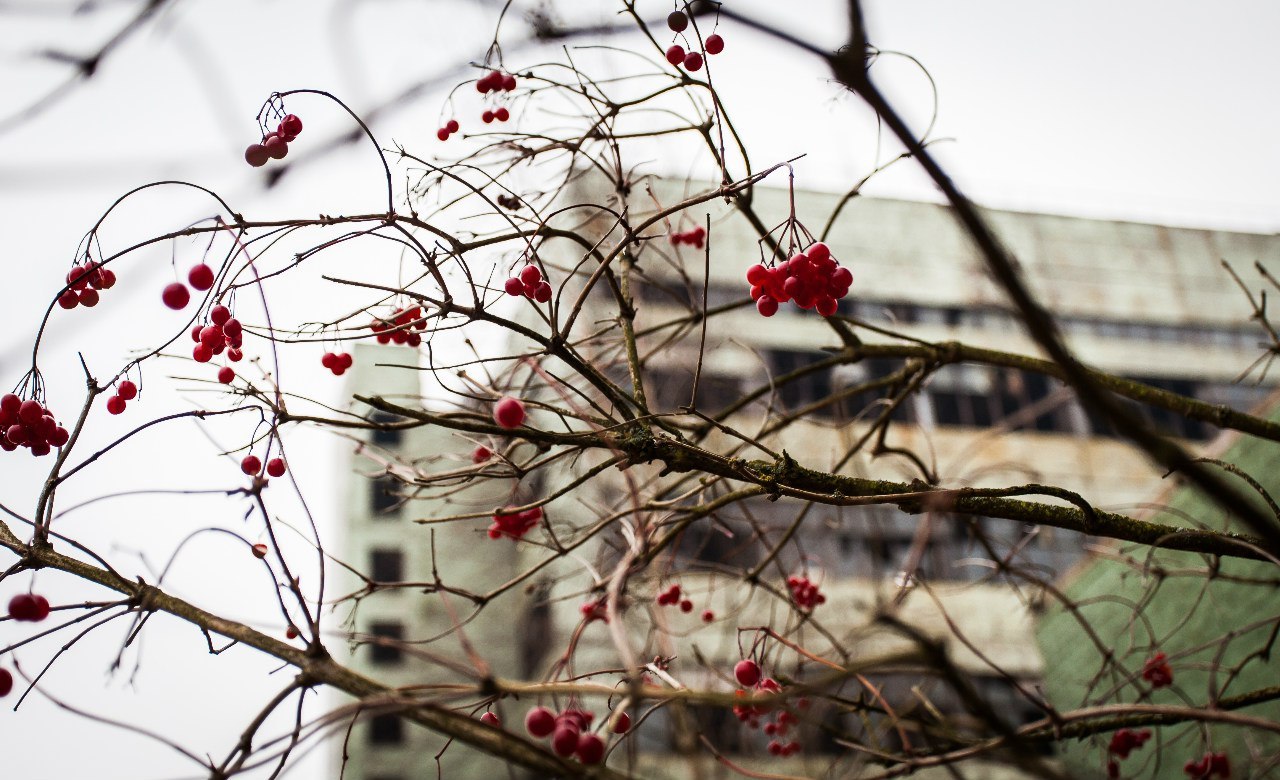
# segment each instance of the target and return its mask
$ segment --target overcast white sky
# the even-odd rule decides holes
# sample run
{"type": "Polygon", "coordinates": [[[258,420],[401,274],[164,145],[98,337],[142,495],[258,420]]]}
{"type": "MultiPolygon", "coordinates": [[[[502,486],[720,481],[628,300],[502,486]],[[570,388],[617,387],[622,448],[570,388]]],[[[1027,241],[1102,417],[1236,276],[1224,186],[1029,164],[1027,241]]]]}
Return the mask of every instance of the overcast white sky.
{"type": "MultiPolygon", "coordinates": [[[[1012,0],[883,0],[867,3],[873,43],[918,57],[936,81],[939,96],[938,153],[970,196],[986,206],[1274,233],[1280,225],[1280,109],[1273,82],[1280,69],[1280,4],[1267,0],[1220,3],[1157,0],[1029,3],[1012,0]]],[[[368,148],[355,145],[321,156],[266,192],[260,175],[240,162],[260,102],[270,91],[304,87],[330,89],[364,112],[418,81],[451,85],[467,75],[457,64],[482,57],[496,2],[180,0],[105,61],[97,75],[40,115],[0,135],[0,266],[6,326],[0,333],[0,382],[6,389],[24,373],[32,334],[82,235],[117,195],[143,182],[179,177],[217,189],[246,215],[278,217],[379,209],[381,175],[368,148]]],[[[153,727],[199,753],[224,754],[256,708],[285,683],[249,652],[208,658],[200,635],[158,619],[144,642],[142,671],[135,680],[107,670],[122,629],[107,628],[72,651],[48,678],[48,689],[75,706],[153,727]]],[[[760,166],[800,154],[798,186],[838,191],[875,164],[875,129],[866,112],[829,82],[817,62],[730,23],[721,26],[728,48],[715,62],[715,77],[760,166]]],[[[0,710],[0,745],[6,746],[3,774],[28,780],[173,778],[198,775],[192,763],[152,741],[65,715],[37,697],[16,713],[0,710]]],[[[121,283],[91,316],[58,318],[43,360],[57,409],[74,408],[82,385],[73,353],[79,349],[99,375],[111,375],[120,356],[182,322],[158,306],[158,289],[170,279],[167,256],[121,270],[121,283]]],[[[43,49],[87,52],[121,23],[138,3],[104,2],[102,12],[69,17],[72,1],[0,1],[0,116],[6,116],[59,82],[66,69],[32,56],[43,49]]],[[[245,529],[242,504],[220,498],[195,504],[190,499],[85,513],[66,527],[105,548],[140,549],[158,561],[200,523],[245,529]]],[[[90,471],[74,491],[85,498],[115,488],[238,484],[234,466],[190,425],[129,446],[135,469],[90,471]]],[[[270,605],[244,603],[261,571],[238,566],[238,550],[228,545],[192,555],[175,587],[227,614],[272,624],[270,605]]],[[[828,47],[842,43],[843,5],[835,0],[729,0],[730,5],[828,47]]],[[[124,211],[108,233],[117,243],[184,224],[210,213],[207,201],[170,192],[145,198],[124,211]]],[[[434,155],[443,92],[431,89],[375,122],[380,139],[434,155]]],[[[334,527],[333,460],[339,445],[300,434],[292,461],[327,531],[334,527]]],[[[886,58],[875,71],[918,127],[928,120],[929,90],[920,72],[904,60],[886,58]]],[[[27,512],[46,463],[0,452],[0,502],[27,512]]],[[[352,128],[348,120],[318,100],[299,99],[290,105],[308,124],[294,154],[303,157],[352,128]]],[[[871,193],[932,200],[934,191],[913,168],[903,166],[873,183],[871,193]]],[[[187,364],[175,362],[148,372],[151,408],[179,408],[196,394],[166,390],[163,374],[193,375],[187,364]]],[[[317,351],[284,367],[321,399],[336,400],[341,386],[320,374],[317,351]]],[[[699,167],[675,147],[655,151],[649,170],[679,174],[699,167]]],[[[300,315],[321,289],[312,284],[281,305],[281,316],[300,315]]],[[[617,3],[573,0],[574,13],[611,19],[617,3]]],[[[301,763],[292,777],[334,777],[319,754],[301,763]]],[[[37,668],[57,645],[45,644],[20,651],[24,668],[37,668]]],[[[62,600],[87,596],[46,577],[40,586],[62,600]]],[[[508,49],[508,62],[521,67],[552,55],[508,49]]],[[[0,622],[0,643],[15,637],[15,625],[0,622]]],[[[3,601],[28,580],[0,584],[3,601]]],[[[102,432],[104,440],[125,430],[123,422],[102,432]]],[[[655,18],[671,3],[652,3],[655,18]]]]}

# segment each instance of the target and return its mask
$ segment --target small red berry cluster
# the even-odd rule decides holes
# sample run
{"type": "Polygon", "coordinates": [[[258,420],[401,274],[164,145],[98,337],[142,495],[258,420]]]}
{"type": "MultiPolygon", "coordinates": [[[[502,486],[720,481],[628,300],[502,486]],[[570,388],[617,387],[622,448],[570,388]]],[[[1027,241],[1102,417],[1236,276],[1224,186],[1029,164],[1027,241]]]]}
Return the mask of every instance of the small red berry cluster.
{"type": "Polygon", "coordinates": [[[1127,759],[1132,751],[1139,749],[1152,737],[1152,730],[1144,729],[1137,731],[1126,728],[1122,728],[1113,734],[1108,747],[1109,756],[1106,769],[1109,778],[1120,778],[1120,767],[1118,761],[1127,759]]]}
{"type": "Polygon", "coordinates": [[[606,599],[603,597],[591,599],[580,605],[579,609],[585,623],[589,623],[596,621],[609,622],[607,611],[606,599]]]}
{"type": "Polygon", "coordinates": [[[14,620],[28,622],[40,622],[47,618],[50,613],[50,605],[46,597],[36,594],[25,593],[16,595],[9,600],[8,609],[9,617],[14,620]]]}
{"type": "MultiPolygon", "coordinates": [[[[530,710],[525,719],[525,727],[530,735],[539,739],[550,736],[552,749],[557,755],[564,757],[575,755],[583,764],[590,765],[598,764],[603,760],[606,746],[602,738],[588,730],[595,717],[593,712],[569,707],[557,715],[546,707],[539,706],[530,710]]],[[[614,720],[613,732],[622,735],[630,730],[630,717],[623,711],[614,720]]]]}
{"type": "Polygon", "coordinates": [[[260,167],[266,164],[269,159],[283,159],[287,154],[289,149],[288,144],[294,141],[301,131],[303,126],[300,118],[293,114],[287,114],[280,122],[276,130],[265,135],[261,142],[253,144],[246,148],[244,155],[246,162],[253,167],[260,167]]]}
{"type": "MultiPolygon", "coordinates": [[[[774,756],[789,756],[800,750],[800,744],[793,740],[789,742],[782,741],[788,735],[789,729],[799,721],[794,714],[784,709],[773,720],[764,724],[764,732],[772,738],[768,746],[768,751],[774,756]]],[[[774,678],[764,677],[759,665],[752,659],[743,659],[734,666],[734,677],[745,689],[754,689],[756,693],[773,694],[782,692],[782,687],[774,678]]],[[[768,705],[743,703],[734,705],[733,710],[736,717],[750,728],[756,729],[761,727],[761,719],[774,711],[775,707],[768,705]]],[[[749,695],[747,690],[737,689],[734,695],[739,698],[745,698],[749,695]]]]}
{"type": "MultiPolygon", "coordinates": [[[[169,309],[180,310],[186,307],[191,299],[191,294],[186,285],[180,282],[173,282],[165,287],[162,292],[162,301],[169,309]]],[[[211,267],[204,263],[199,263],[191,268],[188,274],[188,284],[197,291],[205,291],[213,287],[216,277],[215,273],[211,267]]]]}
{"type": "Polygon", "coordinates": [[[514,297],[522,295],[540,303],[546,303],[551,299],[553,291],[549,282],[543,279],[540,269],[535,265],[529,264],[522,268],[518,274],[506,280],[504,287],[507,294],[514,297]]]}
{"type": "Polygon", "coordinates": [[[493,418],[498,425],[505,429],[512,429],[519,428],[524,422],[526,418],[526,412],[523,403],[518,399],[509,396],[501,398],[494,406],[493,418]]]}
{"type": "Polygon", "coordinates": [[[116,388],[116,393],[107,400],[106,404],[106,408],[109,414],[118,415],[124,412],[126,408],[127,402],[136,398],[138,391],[137,385],[132,381],[127,379],[120,382],[116,388]]]}
{"type": "Polygon", "coordinates": [[[667,589],[656,596],[656,603],[661,606],[667,606],[678,605],[682,612],[689,613],[693,611],[694,607],[693,601],[687,598],[682,598],[682,591],[681,586],[677,583],[673,583],[667,589]]]}
{"type": "Polygon", "coordinates": [[[383,344],[395,343],[416,347],[421,344],[420,332],[426,329],[427,323],[420,306],[412,306],[394,311],[389,317],[376,319],[370,327],[378,343],[383,344]]]}
{"type": "Polygon", "coordinates": [[[543,518],[543,511],[539,506],[520,512],[498,512],[493,515],[493,521],[487,532],[489,539],[496,539],[506,536],[514,540],[521,538],[543,518]]]}
{"type": "Polygon", "coordinates": [[[437,130],[437,138],[441,141],[447,141],[452,134],[459,131],[460,125],[456,119],[449,119],[445,125],[437,130]]]}
{"type": "Polygon", "coordinates": [[[748,268],[746,278],[751,287],[750,294],[762,316],[771,317],[777,312],[779,304],[792,301],[801,309],[816,309],[824,318],[837,312],[838,300],[847,295],[853,276],[847,268],[840,266],[825,243],[819,242],[770,269],[759,263],[748,268]]]}
{"type": "Polygon", "coordinates": [[[325,352],[321,358],[321,365],[329,370],[336,376],[340,376],[353,365],[353,358],[349,353],[343,352],[325,352]]]}
{"type": "MultiPolygon", "coordinates": [[[[225,351],[229,360],[235,363],[243,358],[243,327],[239,320],[233,317],[227,306],[215,305],[209,312],[209,324],[192,326],[191,336],[195,344],[191,355],[196,362],[207,363],[216,355],[221,355],[225,351]]],[[[218,378],[223,381],[221,371],[218,378]]]]}
{"type": "Polygon", "coordinates": [[[826,597],[819,590],[818,586],[806,577],[792,576],[786,581],[793,600],[801,609],[810,611],[818,605],[825,603],[826,597]]]}
{"type": "Polygon", "coordinates": [[[1226,752],[1210,753],[1206,752],[1199,760],[1188,760],[1184,765],[1183,772],[1195,780],[1207,780],[1215,775],[1226,780],[1230,778],[1230,763],[1226,752]]]}
{"type": "Polygon", "coordinates": [[[23,400],[15,394],[9,393],[0,398],[0,444],[0,449],[13,452],[20,446],[29,448],[32,454],[37,457],[49,454],[51,448],[64,446],[69,439],[69,431],[58,425],[50,410],[34,399],[23,400]]]}
{"type": "MultiPolygon", "coordinates": [[[[243,458],[240,465],[243,473],[249,476],[259,476],[263,470],[263,463],[258,456],[250,454],[243,458]]],[[[276,457],[267,461],[265,471],[271,477],[282,477],[286,471],[286,463],[282,458],[276,457]]],[[[265,555],[265,546],[263,546],[263,555],[265,555]]],[[[255,544],[255,555],[257,546],[255,544]]]]}
{"type": "MultiPolygon", "coordinates": [[[[695,72],[701,69],[704,63],[704,54],[696,51],[686,51],[684,47],[677,43],[671,46],[666,50],[665,57],[670,64],[676,66],[682,66],[688,71],[695,72]]],[[[670,13],[667,18],[667,24],[670,30],[678,35],[688,28],[690,21],[688,16],[682,11],[677,10],[670,13]]],[[[703,48],[706,55],[715,55],[721,53],[724,49],[724,40],[719,34],[713,33],[707,37],[703,43],[703,48]]]]}
{"type": "Polygon", "coordinates": [[[701,226],[697,226],[684,232],[678,232],[670,234],[670,241],[672,245],[676,245],[687,244],[692,246],[696,249],[702,249],[704,245],[706,234],[705,228],[701,226]]]}
{"type": "Polygon", "coordinates": [[[1142,671],[1142,678],[1151,684],[1153,688],[1159,688],[1171,685],[1173,681],[1173,676],[1171,668],[1167,662],[1167,657],[1165,653],[1159,651],[1145,662],[1142,671]]]}
{"type": "MultiPolygon", "coordinates": [[[[490,94],[509,93],[517,87],[516,77],[512,74],[505,74],[497,70],[493,70],[476,81],[476,91],[486,95],[490,94]]],[[[486,125],[495,121],[504,122],[510,120],[510,113],[507,107],[500,105],[492,109],[486,108],[481,115],[481,119],[486,125]]]]}
{"type": "Polygon", "coordinates": [[[99,290],[109,289],[116,284],[116,275],[111,269],[103,268],[98,264],[87,263],[83,265],[76,265],[67,273],[67,282],[70,287],[58,297],[58,304],[64,309],[72,309],[77,306],[94,307],[99,301],[99,290]]]}

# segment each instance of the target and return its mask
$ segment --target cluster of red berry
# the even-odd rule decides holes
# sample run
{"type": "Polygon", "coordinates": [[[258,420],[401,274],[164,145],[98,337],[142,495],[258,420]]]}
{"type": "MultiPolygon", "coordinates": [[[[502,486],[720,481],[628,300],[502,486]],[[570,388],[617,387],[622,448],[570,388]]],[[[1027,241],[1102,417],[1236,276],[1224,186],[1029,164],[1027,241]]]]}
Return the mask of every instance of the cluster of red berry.
{"type": "Polygon", "coordinates": [[[548,302],[552,296],[552,289],[549,283],[543,279],[540,269],[536,265],[529,264],[520,270],[519,274],[506,280],[503,287],[510,296],[524,296],[540,303],[548,302]]]}
{"type": "MultiPolygon", "coordinates": [[[[756,693],[772,694],[782,692],[782,687],[774,678],[764,677],[759,666],[753,659],[743,659],[734,666],[734,678],[745,688],[754,689],[756,693]]],[[[775,707],[771,705],[742,703],[734,705],[733,710],[736,717],[750,728],[755,729],[760,728],[760,719],[773,711],[775,707]]],[[[745,689],[737,689],[734,697],[745,698],[749,695],[745,689]]],[[[776,734],[778,728],[776,724],[769,733],[776,734]]]]}
{"type": "Polygon", "coordinates": [[[456,119],[450,119],[444,126],[438,129],[437,134],[437,138],[441,141],[447,141],[450,135],[459,131],[460,126],[456,119]]]}
{"type": "Polygon", "coordinates": [[[1158,652],[1145,662],[1142,671],[1142,678],[1151,684],[1153,688],[1159,688],[1171,685],[1173,680],[1172,670],[1168,663],[1166,653],[1158,652]]]}
{"type": "MultiPolygon", "coordinates": [[[[666,61],[675,66],[682,66],[688,71],[695,72],[701,69],[704,63],[703,53],[695,51],[686,51],[684,47],[678,44],[673,44],[665,53],[666,61]]],[[[667,18],[667,25],[674,33],[679,34],[685,31],[689,25],[689,18],[683,11],[672,11],[667,18]]],[[[713,33],[706,38],[703,44],[705,55],[715,55],[721,53],[724,49],[724,42],[722,37],[718,34],[713,33]]]]}
{"type": "Polygon", "coordinates": [[[837,263],[826,244],[819,242],[770,269],[759,263],[748,268],[746,278],[751,287],[750,293],[761,316],[770,317],[777,312],[779,304],[792,301],[801,309],[816,309],[824,318],[837,312],[838,300],[846,296],[853,279],[851,272],[837,263]]]}
{"type": "Polygon", "coordinates": [[[1109,756],[1106,767],[1108,778],[1120,778],[1120,771],[1119,760],[1127,759],[1132,751],[1141,748],[1152,736],[1151,730],[1147,729],[1136,731],[1126,728],[1122,728],[1113,734],[1108,747],[1109,756]]]}
{"type": "Polygon", "coordinates": [[[1195,780],[1207,780],[1215,776],[1228,780],[1231,772],[1229,759],[1225,751],[1216,753],[1206,753],[1198,760],[1188,760],[1184,765],[1183,772],[1195,780]]]}
{"type": "Polygon", "coordinates": [[[608,623],[606,600],[603,596],[595,599],[591,599],[580,605],[579,609],[584,621],[590,623],[596,620],[608,623]]]}
{"type": "Polygon", "coordinates": [[[209,325],[194,325],[190,335],[196,344],[191,355],[196,362],[205,363],[226,351],[228,360],[236,362],[243,358],[243,327],[226,306],[216,305],[209,311],[209,325]]]}
{"type": "Polygon", "coordinates": [[[124,412],[126,408],[127,402],[136,398],[138,390],[137,385],[130,380],[123,380],[116,386],[116,393],[107,400],[106,404],[106,408],[109,414],[118,415],[124,412]]]}
{"type": "Polygon", "coordinates": [[[518,399],[508,396],[502,398],[494,405],[493,418],[498,425],[505,429],[514,429],[520,427],[526,419],[526,412],[523,403],[518,399]]]}
{"type": "Polygon", "coordinates": [[[489,124],[495,121],[501,122],[505,122],[509,120],[510,116],[509,110],[504,106],[500,106],[493,110],[486,109],[482,112],[481,119],[485,124],[489,124]]]}
{"type": "MultiPolygon", "coordinates": [[[[240,465],[243,473],[249,476],[256,476],[261,474],[263,467],[261,459],[257,456],[250,454],[243,458],[240,465]]],[[[266,461],[266,473],[271,477],[282,477],[286,470],[286,462],[281,458],[277,457],[266,461]]]]}
{"type": "MultiPolygon", "coordinates": [[[[605,743],[601,737],[588,731],[594,718],[593,712],[569,707],[557,715],[548,708],[540,706],[530,710],[525,719],[525,726],[528,733],[536,738],[551,736],[552,751],[564,758],[575,754],[583,764],[592,765],[600,763],[604,759],[605,743]]],[[[623,711],[614,720],[613,732],[624,735],[630,728],[630,717],[623,711]]]]}
{"type": "Polygon", "coordinates": [[[498,512],[493,515],[493,521],[487,532],[490,539],[496,539],[506,536],[514,540],[522,537],[538,523],[544,515],[541,507],[535,507],[528,510],[514,513],[504,512],[498,512]]]}
{"type": "MultiPolygon", "coordinates": [[[[180,282],[173,282],[165,287],[162,292],[162,301],[169,308],[175,310],[181,310],[191,301],[191,295],[186,285],[180,282]]],[[[188,284],[197,291],[205,291],[213,287],[216,276],[212,268],[206,264],[201,263],[192,267],[188,274],[188,284]]]]}
{"type": "Polygon", "coordinates": [[[116,275],[112,270],[93,263],[82,265],[76,265],[67,273],[67,282],[71,287],[59,296],[58,303],[63,309],[73,309],[78,305],[88,307],[96,306],[99,301],[99,290],[111,289],[116,282],[116,275]]]}
{"type": "Polygon", "coordinates": [[[288,154],[288,144],[295,140],[302,130],[302,121],[295,114],[288,114],[281,121],[276,130],[264,136],[261,142],[249,146],[246,150],[244,156],[247,163],[254,167],[260,167],[266,164],[269,159],[282,159],[288,154]]]}
{"type": "Polygon", "coordinates": [[[321,362],[322,366],[328,369],[336,376],[340,376],[353,365],[353,358],[349,353],[343,352],[327,352],[322,355],[321,362]]]}
{"type": "Polygon", "coordinates": [[[701,226],[697,226],[684,232],[678,232],[670,234],[670,241],[672,245],[676,245],[687,244],[692,246],[696,249],[702,249],[704,245],[706,234],[705,228],[701,226]]]}
{"type": "Polygon", "coordinates": [[[682,591],[681,586],[677,583],[673,583],[664,591],[658,594],[655,600],[658,605],[665,606],[679,605],[681,611],[687,613],[692,612],[694,605],[690,599],[686,598],[682,598],[682,591]]]}
{"type": "Polygon", "coordinates": [[[9,617],[17,621],[32,622],[42,622],[50,613],[50,604],[44,596],[27,593],[15,595],[9,602],[8,607],[9,617]]]}
{"type": "Polygon", "coordinates": [[[790,590],[793,601],[802,609],[811,611],[818,605],[825,603],[826,597],[819,590],[818,586],[806,577],[792,576],[787,579],[787,585],[790,590]]]}
{"type": "MultiPolygon", "coordinates": [[[[511,74],[505,74],[495,69],[476,81],[476,89],[482,94],[508,93],[514,90],[517,84],[515,76],[511,74]]],[[[481,119],[486,125],[495,121],[504,122],[510,120],[510,111],[504,106],[498,106],[492,110],[487,108],[482,112],[481,119]]]]}
{"type": "Polygon", "coordinates": [[[421,344],[421,339],[420,332],[425,330],[427,323],[420,306],[413,306],[402,309],[397,309],[387,318],[376,319],[370,328],[379,344],[395,343],[416,347],[421,344]]]}
{"type": "Polygon", "coordinates": [[[58,425],[50,410],[34,399],[23,400],[13,392],[0,397],[0,430],[3,434],[0,438],[0,449],[14,452],[20,445],[29,448],[34,456],[48,455],[52,447],[62,447],[69,439],[69,431],[58,425]]]}

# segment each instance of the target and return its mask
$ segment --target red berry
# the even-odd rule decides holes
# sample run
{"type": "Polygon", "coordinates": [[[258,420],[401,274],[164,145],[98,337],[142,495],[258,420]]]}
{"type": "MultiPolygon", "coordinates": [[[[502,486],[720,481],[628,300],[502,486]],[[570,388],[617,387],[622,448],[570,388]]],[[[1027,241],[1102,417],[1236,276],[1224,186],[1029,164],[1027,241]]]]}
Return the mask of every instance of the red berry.
{"type": "Polygon", "coordinates": [[[445,128],[439,128],[436,133],[438,140],[443,141],[447,141],[450,135],[449,131],[445,128]]]}
{"type": "Polygon", "coordinates": [[[829,317],[836,313],[838,306],[837,302],[834,297],[822,296],[818,298],[815,308],[822,317],[829,317]]]}
{"type": "Polygon", "coordinates": [[[498,107],[494,113],[494,118],[500,122],[505,122],[509,120],[510,116],[509,110],[505,107],[498,107]]]}
{"type": "Polygon", "coordinates": [[[231,313],[228,307],[220,304],[212,307],[209,313],[209,318],[212,324],[221,328],[231,317],[231,313]]]}
{"type": "Polygon", "coordinates": [[[534,708],[527,713],[525,720],[526,729],[532,736],[541,738],[551,734],[555,730],[556,720],[554,715],[549,709],[540,706],[534,708]]]}
{"type": "Polygon", "coordinates": [[[125,380],[119,383],[117,390],[117,395],[125,401],[132,400],[136,397],[138,390],[137,385],[130,380],[125,380]]]}
{"type": "Polygon", "coordinates": [[[501,724],[500,719],[493,712],[487,711],[480,716],[480,722],[495,728],[500,728],[501,724]]]}
{"type": "Polygon", "coordinates": [[[445,127],[449,134],[455,133],[459,131],[460,127],[459,122],[455,119],[450,119],[447,123],[445,127]]]}
{"type": "Polygon", "coordinates": [[[0,669],[0,697],[3,697],[7,695],[12,691],[13,685],[13,678],[11,673],[5,669],[0,669]]]}
{"type": "Polygon", "coordinates": [[[714,55],[721,53],[724,48],[724,42],[722,37],[718,34],[713,33],[707,37],[704,43],[704,47],[707,54],[714,55]]]}
{"type": "Polygon", "coordinates": [[[848,268],[842,267],[838,267],[832,274],[830,278],[832,284],[840,287],[847,288],[851,285],[853,280],[852,275],[848,268]]]}
{"type": "Polygon", "coordinates": [[[281,133],[287,136],[295,136],[299,135],[303,127],[302,122],[299,117],[293,114],[287,114],[281,121],[279,125],[279,129],[281,133]]]}
{"type": "Polygon", "coordinates": [[[242,459],[241,466],[242,472],[251,476],[256,475],[261,471],[262,465],[261,461],[257,456],[251,455],[247,455],[242,459]]]}
{"type": "Polygon", "coordinates": [[[523,267],[518,275],[523,284],[537,284],[542,278],[540,270],[537,266],[531,264],[523,267]]]}
{"type": "Polygon", "coordinates": [[[217,378],[220,383],[229,384],[233,382],[235,378],[235,371],[228,366],[223,366],[218,370],[217,378]]]}
{"type": "MultiPolygon", "coordinates": [[[[113,395],[106,401],[106,408],[109,413],[113,415],[119,415],[125,411],[126,403],[124,399],[118,395],[113,395]]],[[[12,432],[10,432],[10,437],[12,440],[12,432]]]]}
{"type": "Polygon", "coordinates": [[[768,295],[763,295],[757,299],[756,304],[757,309],[760,314],[765,317],[770,317],[777,313],[778,309],[778,301],[768,295]]]}
{"type": "Polygon", "coordinates": [[[18,621],[34,621],[39,619],[35,616],[39,613],[39,607],[34,596],[26,592],[12,597],[8,605],[8,613],[11,618],[18,621]]]}
{"type": "Polygon", "coordinates": [[[78,297],[78,304],[90,308],[96,306],[100,299],[98,291],[93,289],[86,289],[79,292],[78,297]]]}
{"type": "Polygon", "coordinates": [[[213,351],[209,346],[204,343],[200,343],[195,346],[192,353],[193,358],[196,362],[205,363],[210,361],[213,355],[213,351]]]}
{"type": "Polygon", "coordinates": [[[285,634],[287,639],[294,639],[299,636],[299,632],[297,628],[291,625],[287,629],[285,634]]]}
{"type": "Polygon", "coordinates": [[[571,727],[563,723],[555,729],[552,738],[552,749],[558,756],[567,757],[577,752],[580,733],[580,729],[571,727]]]}
{"type": "Polygon", "coordinates": [[[577,738],[576,753],[580,761],[586,765],[593,765],[598,764],[602,761],[605,751],[605,743],[600,737],[593,733],[583,733],[577,738]]]}
{"type": "Polygon", "coordinates": [[[677,33],[682,32],[688,28],[689,20],[685,13],[681,11],[672,11],[667,18],[667,25],[672,31],[677,33]]]}
{"type": "Polygon", "coordinates": [[[755,685],[760,681],[761,675],[761,671],[757,663],[750,659],[743,659],[736,664],[734,668],[734,676],[738,683],[744,687],[751,687],[755,685]]]}
{"type": "Polygon", "coordinates": [[[713,622],[715,618],[714,612],[708,609],[703,611],[701,618],[705,623],[713,622]]]}
{"type": "Polygon", "coordinates": [[[266,148],[261,144],[255,143],[247,147],[244,154],[244,158],[247,163],[253,167],[260,167],[266,164],[270,156],[266,148]]]}
{"type": "Polygon", "coordinates": [[[51,608],[47,599],[41,595],[33,595],[35,610],[33,616],[29,619],[33,622],[40,622],[47,618],[50,613],[51,608]]]}
{"type": "Polygon", "coordinates": [[[513,91],[517,85],[516,77],[512,74],[506,74],[502,80],[501,89],[508,92],[513,91]]]}
{"type": "Polygon", "coordinates": [[[337,356],[335,353],[327,352],[322,355],[322,357],[320,361],[322,366],[328,369],[334,368],[336,364],[335,360],[337,356]]]}
{"type": "Polygon", "coordinates": [[[683,62],[684,66],[687,70],[692,72],[700,70],[703,64],[703,58],[701,54],[697,52],[689,52],[685,57],[683,62]]]}
{"type": "Polygon", "coordinates": [[[192,288],[202,291],[210,289],[213,285],[215,280],[215,275],[212,269],[207,265],[202,263],[193,267],[189,272],[188,277],[188,281],[192,288]]]}
{"type": "Polygon", "coordinates": [[[520,400],[510,397],[504,397],[494,405],[493,416],[495,421],[501,428],[512,429],[520,427],[524,422],[526,415],[524,405],[520,400]]]}
{"type": "Polygon", "coordinates": [[[691,612],[694,606],[691,600],[686,599],[681,601],[679,606],[682,612],[687,613],[691,612]]]}
{"type": "Polygon", "coordinates": [[[266,467],[266,471],[269,476],[277,478],[283,476],[286,470],[286,464],[283,459],[278,457],[267,460],[266,467]]]}
{"type": "Polygon", "coordinates": [[[58,303],[60,307],[69,310],[75,308],[79,302],[79,295],[73,290],[67,290],[58,297],[58,303]]]}
{"type": "Polygon", "coordinates": [[[179,310],[185,307],[190,301],[190,293],[186,286],[179,282],[175,282],[166,286],[162,293],[162,300],[167,307],[174,310],[179,310]]]}
{"type": "Polygon", "coordinates": [[[533,293],[534,300],[540,303],[546,303],[551,299],[553,291],[549,283],[544,280],[538,283],[533,293]]]}
{"type": "Polygon", "coordinates": [[[760,264],[755,264],[748,268],[746,274],[746,279],[748,283],[754,286],[759,285],[763,285],[769,278],[769,273],[767,268],[760,264]]]}
{"type": "Polygon", "coordinates": [[[665,56],[668,62],[672,65],[678,66],[684,62],[686,53],[683,47],[678,44],[674,44],[666,50],[665,56]]]}
{"type": "Polygon", "coordinates": [[[520,296],[524,294],[524,285],[518,277],[510,277],[504,284],[504,289],[508,295],[515,296],[520,296]]]}
{"type": "Polygon", "coordinates": [[[18,419],[23,423],[27,425],[33,426],[39,423],[44,414],[44,408],[37,400],[30,399],[22,402],[18,409],[17,414],[18,419]]]}
{"type": "Polygon", "coordinates": [[[284,139],[278,136],[272,136],[266,140],[263,145],[269,157],[276,159],[282,159],[288,154],[288,144],[284,139]]]}
{"type": "Polygon", "coordinates": [[[631,729],[631,720],[629,716],[625,711],[618,714],[613,726],[613,732],[617,734],[625,734],[631,729]]]}
{"type": "Polygon", "coordinates": [[[342,369],[347,369],[351,368],[353,364],[353,357],[348,353],[343,352],[336,355],[336,365],[342,369]]]}
{"type": "Polygon", "coordinates": [[[110,289],[115,285],[117,278],[115,272],[110,269],[100,269],[97,273],[97,284],[95,285],[101,289],[110,289]]]}
{"type": "Polygon", "coordinates": [[[243,357],[243,353],[240,349],[232,347],[227,350],[227,357],[232,362],[239,362],[243,357]]]}
{"type": "Polygon", "coordinates": [[[54,429],[53,433],[49,438],[49,444],[55,447],[63,447],[69,440],[69,432],[64,428],[59,426],[54,429]]]}
{"type": "Polygon", "coordinates": [[[495,115],[493,111],[489,110],[485,110],[481,116],[482,121],[486,124],[492,123],[494,121],[495,115]]]}
{"type": "Polygon", "coordinates": [[[264,543],[257,543],[251,546],[251,553],[257,558],[261,559],[265,558],[268,552],[268,546],[264,543]]]}
{"type": "Polygon", "coordinates": [[[482,445],[478,445],[473,452],[472,457],[473,463],[477,464],[486,462],[493,457],[493,452],[488,448],[482,445]]]}

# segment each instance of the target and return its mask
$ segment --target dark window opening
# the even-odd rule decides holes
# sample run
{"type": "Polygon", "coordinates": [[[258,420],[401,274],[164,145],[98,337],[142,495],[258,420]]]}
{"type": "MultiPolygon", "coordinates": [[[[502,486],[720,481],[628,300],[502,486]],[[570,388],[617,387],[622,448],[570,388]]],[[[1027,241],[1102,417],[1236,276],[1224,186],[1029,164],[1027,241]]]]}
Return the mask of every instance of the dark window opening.
{"type": "Polygon", "coordinates": [[[399,493],[400,482],[390,475],[385,475],[370,481],[370,509],[374,515],[384,517],[394,515],[401,504],[401,497],[399,493]]]}
{"type": "Polygon", "coordinates": [[[370,634],[378,640],[370,643],[370,660],[372,664],[387,665],[399,664],[403,659],[403,652],[399,643],[404,640],[404,627],[402,623],[395,621],[380,621],[370,624],[370,634]]]}
{"type": "Polygon", "coordinates": [[[375,549],[370,552],[370,578],[379,583],[395,583],[403,580],[403,552],[396,549],[375,549]]]}
{"type": "MultiPolygon", "coordinates": [[[[393,429],[375,428],[372,432],[371,439],[372,443],[385,448],[397,448],[402,444],[404,431],[400,429],[393,429]]],[[[382,412],[375,412],[369,417],[373,423],[390,423],[402,421],[402,417],[382,412]]]]}
{"type": "Polygon", "coordinates": [[[392,714],[380,714],[370,718],[368,722],[368,741],[372,744],[383,745],[402,744],[404,740],[404,732],[403,721],[399,716],[392,714]]]}

